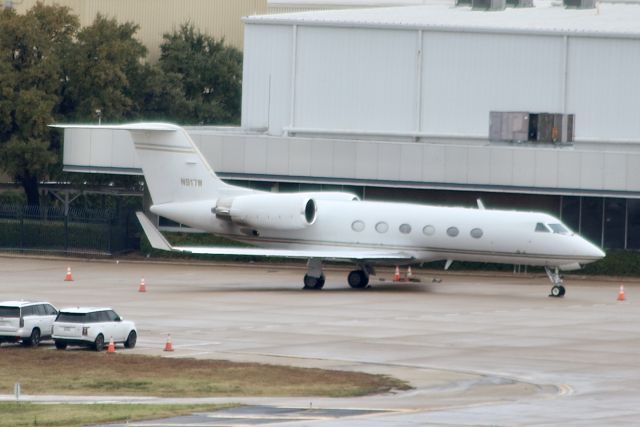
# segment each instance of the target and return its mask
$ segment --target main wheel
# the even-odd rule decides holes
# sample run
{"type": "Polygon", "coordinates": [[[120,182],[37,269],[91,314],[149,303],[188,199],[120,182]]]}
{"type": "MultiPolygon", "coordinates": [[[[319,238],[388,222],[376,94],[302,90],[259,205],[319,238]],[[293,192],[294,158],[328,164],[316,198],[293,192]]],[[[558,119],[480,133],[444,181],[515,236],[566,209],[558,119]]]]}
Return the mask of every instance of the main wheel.
{"type": "Polygon", "coordinates": [[[41,334],[40,336],[40,331],[38,328],[34,328],[29,338],[23,340],[23,345],[26,346],[36,347],[39,346],[41,334]]]}
{"type": "Polygon", "coordinates": [[[304,288],[302,289],[315,289],[317,290],[322,289],[325,283],[325,277],[323,273],[319,278],[314,277],[307,275],[304,276],[304,288]]]}
{"type": "Polygon", "coordinates": [[[348,278],[348,282],[351,288],[363,288],[367,286],[369,281],[368,277],[363,271],[359,270],[354,270],[349,273],[348,278]]]}
{"type": "Polygon", "coordinates": [[[99,352],[103,350],[104,348],[104,338],[102,334],[99,334],[96,338],[94,342],[94,349],[99,352]]]}
{"type": "Polygon", "coordinates": [[[65,342],[59,341],[55,341],[55,345],[56,349],[61,350],[65,350],[67,347],[67,343],[65,342]]]}
{"type": "Polygon", "coordinates": [[[136,331],[131,331],[128,336],[127,339],[124,344],[125,348],[131,348],[131,349],[135,347],[137,340],[137,335],[136,331]]]}

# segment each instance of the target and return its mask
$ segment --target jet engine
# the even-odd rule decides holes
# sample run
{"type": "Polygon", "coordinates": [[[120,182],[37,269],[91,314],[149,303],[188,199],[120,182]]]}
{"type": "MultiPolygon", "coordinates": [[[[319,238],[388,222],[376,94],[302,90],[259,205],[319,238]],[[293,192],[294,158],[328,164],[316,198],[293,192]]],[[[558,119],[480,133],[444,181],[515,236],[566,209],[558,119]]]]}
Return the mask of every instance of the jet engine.
{"type": "Polygon", "coordinates": [[[255,194],[219,199],[212,211],[218,219],[228,220],[237,225],[250,227],[258,229],[289,230],[300,230],[312,225],[316,219],[317,206],[315,200],[307,195],[295,194],[255,194]]]}

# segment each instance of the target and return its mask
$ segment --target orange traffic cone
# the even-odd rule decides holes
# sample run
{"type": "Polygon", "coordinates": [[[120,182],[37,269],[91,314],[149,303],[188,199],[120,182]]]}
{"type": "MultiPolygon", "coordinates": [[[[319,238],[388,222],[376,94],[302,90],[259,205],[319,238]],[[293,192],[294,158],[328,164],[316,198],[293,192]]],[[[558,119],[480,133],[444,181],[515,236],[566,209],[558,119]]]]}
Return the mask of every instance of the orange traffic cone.
{"type": "Polygon", "coordinates": [[[141,281],[139,287],[138,292],[146,292],[145,278],[141,278],[141,281]]]}
{"type": "Polygon", "coordinates": [[[412,273],[411,266],[408,266],[406,276],[406,281],[409,282],[412,280],[412,273]]]}
{"type": "Polygon", "coordinates": [[[65,276],[64,281],[73,281],[73,279],[71,271],[71,267],[69,266],[67,269],[66,275],[65,276]]]}
{"type": "Polygon", "coordinates": [[[393,281],[395,282],[399,282],[401,280],[400,275],[399,267],[397,266],[396,265],[393,281]]]}
{"type": "Polygon", "coordinates": [[[173,348],[173,347],[170,334],[168,334],[166,343],[164,349],[164,351],[168,351],[169,352],[174,351],[173,348]]]}
{"type": "Polygon", "coordinates": [[[622,285],[620,285],[619,292],[617,300],[620,301],[625,301],[625,297],[624,286],[622,285]]]}
{"type": "Polygon", "coordinates": [[[110,340],[107,349],[107,353],[115,353],[115,346],[114,342],[113,337],[110,337],[110,340]]]}

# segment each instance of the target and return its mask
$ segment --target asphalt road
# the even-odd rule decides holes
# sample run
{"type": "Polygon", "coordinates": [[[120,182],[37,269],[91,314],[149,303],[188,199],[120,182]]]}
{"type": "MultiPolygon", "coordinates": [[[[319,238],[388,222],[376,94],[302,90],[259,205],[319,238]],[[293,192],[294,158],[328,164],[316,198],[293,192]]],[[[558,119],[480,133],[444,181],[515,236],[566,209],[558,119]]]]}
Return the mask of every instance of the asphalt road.
{"type": "MultiPolygon", "coordinates": [[[[329,269],[324,291],[301,291],[302,267],[275,265],[195,265],[121,261],[98,262],[7,257],[0,257],[0,299],[45,299],[60,307],[82,305],[113,306],[120,314],[137,322],[140,337],[134,353],[179,357],[211,358],[354,370],[391,375],[411,382],[415,390],[360,398],[297,398],[193,399],[197,401],[241,402],[250,405],[244,409],[138,425],[206,425],[277,424],[325,426],[484,425],[569,426],[636,425],[640,424],[640,314],[636,301],[640,283],[625,280],[626,302],[616,301],[620,281],[568,279],[565,299],[547,298],[550,286],[545,276],[461,275],[414,271],[423,283],[390,283],[391,270],[381,272],[387,280],[364,290],[350,290],[346,284],[347,269],[329,269]],[[169,354],[162,351],[168,333],[176,350],[169,354]],[[63,282],[67,265],[72,267],[74,282],[63,282]],[[145,278],[147,293],[137,292],[141,277],[145,278]],[[433,273],[443,280],[432,284],[433,273]]],[[[97,398],[86,396],[75,401],[181,401],[177,399],[130,398],[125,396],[97,398]]],[[[27,396],[29,400],[53,402],[67,399],[54,396],[27,396]]]]}

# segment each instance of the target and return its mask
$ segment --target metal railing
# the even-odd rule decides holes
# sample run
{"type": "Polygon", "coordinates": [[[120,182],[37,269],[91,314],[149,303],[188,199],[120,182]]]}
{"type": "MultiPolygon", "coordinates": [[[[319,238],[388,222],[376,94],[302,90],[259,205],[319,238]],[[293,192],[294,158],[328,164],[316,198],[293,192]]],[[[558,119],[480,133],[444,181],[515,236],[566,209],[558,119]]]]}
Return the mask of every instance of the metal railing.
{"type": "Polygon", "coordinates": [[[0,251],[58,253],[73,254],[110,255],[134,249],[138,245],[136,237],[138,230],[133,221],[131,212],[119,213],[108,210],[97,210],[70,208],[66,216],[63,208],[13,205],[0,205],[0,251]]]}

